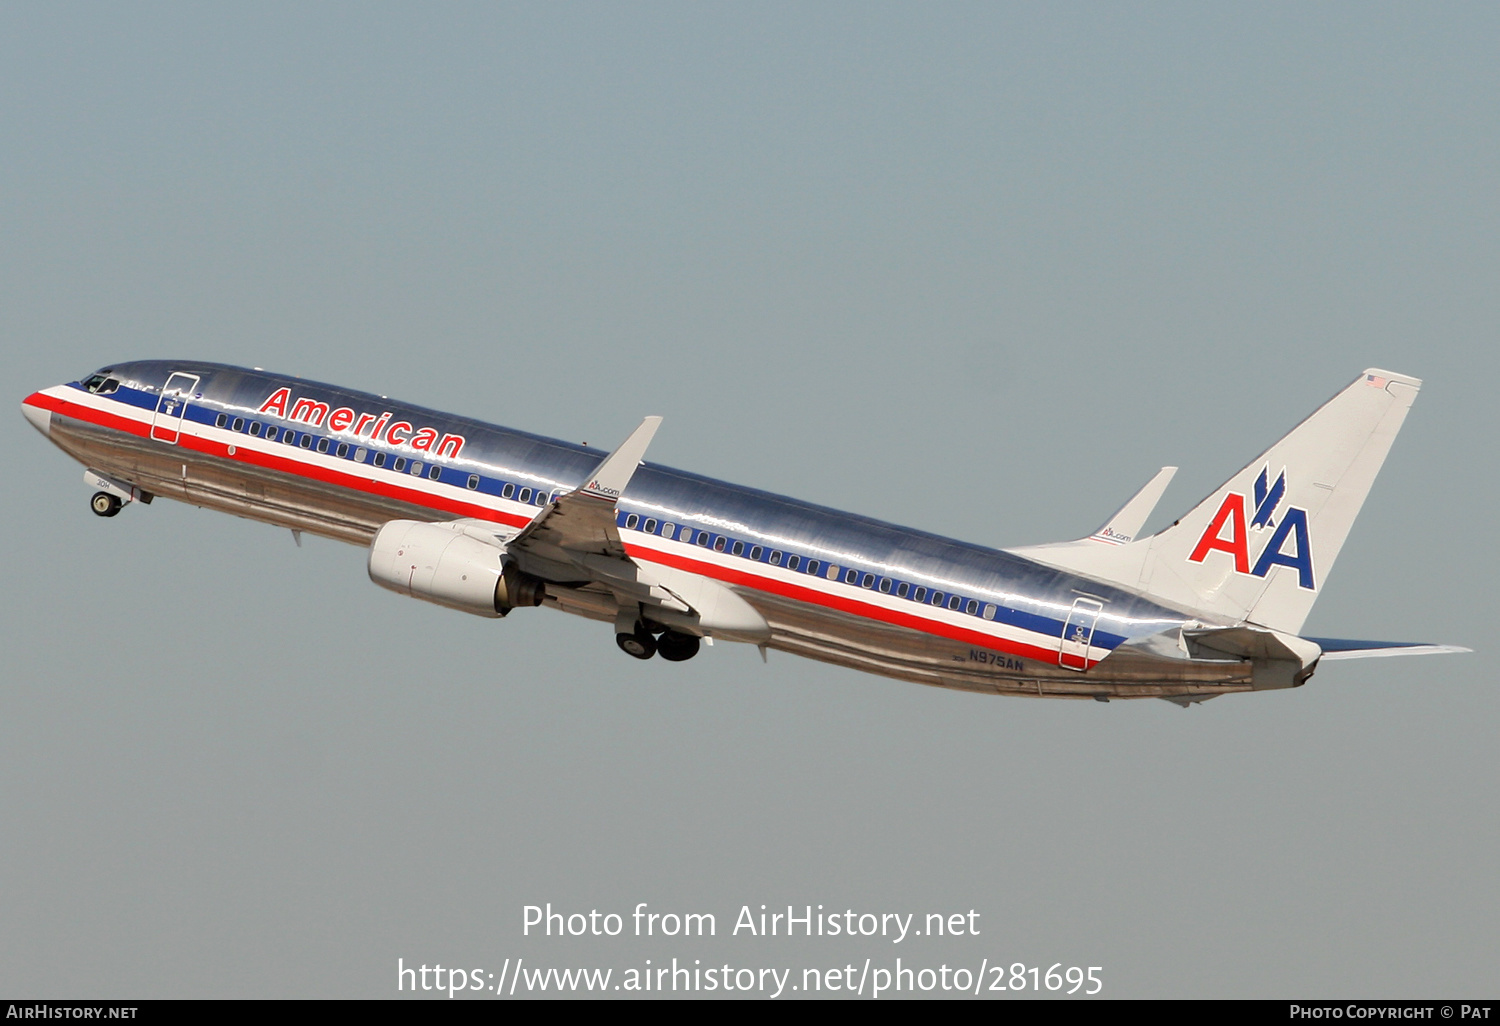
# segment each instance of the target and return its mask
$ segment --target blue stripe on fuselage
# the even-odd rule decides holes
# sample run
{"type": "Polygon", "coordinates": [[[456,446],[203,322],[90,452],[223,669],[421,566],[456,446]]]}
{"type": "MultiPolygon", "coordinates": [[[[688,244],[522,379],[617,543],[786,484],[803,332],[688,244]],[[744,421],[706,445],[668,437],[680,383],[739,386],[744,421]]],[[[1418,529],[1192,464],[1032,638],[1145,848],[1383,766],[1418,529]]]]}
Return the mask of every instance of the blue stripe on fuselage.
{"type": "MultiPolygon", "coordinates": [[[[759,562],[768,563],[770,549],[847,567],[893,580],[892,591],[901,582],[977,601],[977,613],[947,610],[982,623],[985,603],[997,605],[996,621],[1052,640],[1060,637],[1077,579],[1008,554],[649,464],[643,466],[620,504],[620,523],[630,514],[689,525],[743,544],[746,556],[756,544],[764,548],[759,562]],[[872,559],[869,550],[883,545],[891,552],[872,559]],[[1024,604],[1003,600],[1001,596],[1024,597],[1024,604]]],[[[386,472],[393,482],[406,475],[389,466],[397,455],[440,467],[438,481],[467,494],[470,473],[479,475],[478,494],[500,496],[507,483],[518,489],[548,482],[548,491],[580,485],[604,453],[335,387],[216,365],[159,363],[149,380],[165,381],[172,368],[199,374],[201,398],[189,399],[185,418],[211,428],[220,413],[266,424],[350,445],[349,460],[356,447],[387,454],[386,472]],[[466,435],[461,468],[422,452],[395,447],[258,412],[268,394],[288,386],[295,396],[382,412],[466,435]],[[241,387],[230,397],[215,386],[225,371],[241,387]]],[[[1181,621],[1181,616],[1138,597],[1088,582],[1089,591],[1107,601],[1092,643],[1107,650],[1181,621]]],[[[149,412],[155,409],[159,393],[123,383],[105,398],[149,412]]],[[[843,580],[819,582],[851,595],[869,590],[843,580]]],[[[925,604],[872,591],[914,614],[925,604]]],[[[146,379],[148,363],[119,366],[117,375],[135,366],[146,379]]],[[[688,555],[697,546],[673,540],[688,555]]],[[[422,492],[411,490],[411,501],[421,504],[422,492]]],[[[285,456],[303,450],[287,445],[285,456]]]]}

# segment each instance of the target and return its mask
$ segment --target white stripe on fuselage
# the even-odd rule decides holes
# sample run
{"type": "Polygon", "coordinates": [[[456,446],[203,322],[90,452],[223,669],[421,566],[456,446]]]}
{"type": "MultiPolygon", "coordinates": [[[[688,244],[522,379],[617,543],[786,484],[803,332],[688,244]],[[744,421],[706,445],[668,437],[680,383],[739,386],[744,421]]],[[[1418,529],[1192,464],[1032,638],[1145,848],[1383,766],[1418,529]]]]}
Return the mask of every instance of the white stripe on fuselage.
{"type": "MultiPolygon", "coordinates": [[[[1050,652],[1059,651],[1059,637],[1023,627],[848,584],[825,577],[827,564],[838,565],[840,578],[853,562],[859,572],[922,578],[929,590],[963,593],[963,598],[1013,607],[1015,597],[938,577],[917,574],[909,568],[887,567],[847,553],[818,552],[824,567],[817,575],[749,560],[696,544],[620,527],[621,540],[633,548],[691,560],[751,578],[758,578],[817,593],[840,603],[861,603],[899,616],[1050,652]]],[[[414,494],[402,498],[422,506],[421,497],[448,497],[513,518],[532,520],[545,508],[419,476],[275,441],[183,418],[181,434],[237,450],[226,458],[236,462],[240,451],[252,452],[340,475],[363,479],[414,494]]],[[[807,543],[771,537],[750,526],[703,515],[685,515],[640,504],[640,508],[656,512],[657,518],[699,531],[730,532],[759,539],[762,546],[797,551],[806,558],[807,543]]],[[[149,431],[155,411],[65,385],[42,390],[43,394],[138,423],[149,431]]],[[[405,458],[465,471],[528,481],[549,493],[571,487],[526,471],[494,466],[469,458],[434,460],[429,453],[417,451],[405,458]]],[[[284,430],[316,431],[318,426],[229,409],[199,400],[200,407],[284,430]]],[[[331,431],[319,437],[388,454],[401,448],[331,431]]],[[[1111,650],[1090,645],[1086,658],[1091,664],[1107,656],[1111,650]]],[[[1051,616],[1065,622],[1070,608],[1052,603],[1051,616]]]]}

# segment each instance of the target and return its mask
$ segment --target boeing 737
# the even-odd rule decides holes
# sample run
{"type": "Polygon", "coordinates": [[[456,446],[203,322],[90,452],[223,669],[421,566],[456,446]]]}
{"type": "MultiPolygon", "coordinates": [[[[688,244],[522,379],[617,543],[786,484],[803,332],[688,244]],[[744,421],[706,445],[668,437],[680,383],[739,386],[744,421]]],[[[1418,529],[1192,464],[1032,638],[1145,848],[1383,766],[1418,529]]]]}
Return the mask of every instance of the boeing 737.
{"type": "Polygon", "coordinates": [[[1176,468],[1164,468],[1095,533],[1077,541],[997,551],[642,461],[662,418],[648,416],[612,454],[287,375],[192,361],[144,361],[112,365],[80,381],[42,389],[24,399],[22,412],[36,429],[84,466],[93,511],[104,518],[161,496],[367,547],[369,578],[395,592],[489,618],[540,604],[611,624],[619,648],[637,659],[690,660],[704,639],[747,643],[918,683],[990,694],[1096,699],[1160,697],[1185,706],[1227,693],[1300,687],[1324,660],[1469,650],[1450,646],[1305,637],[1299,633],[1421,385],[1416,378],[1371,368],[1168,528],[1138,537],[1176,468]]]}

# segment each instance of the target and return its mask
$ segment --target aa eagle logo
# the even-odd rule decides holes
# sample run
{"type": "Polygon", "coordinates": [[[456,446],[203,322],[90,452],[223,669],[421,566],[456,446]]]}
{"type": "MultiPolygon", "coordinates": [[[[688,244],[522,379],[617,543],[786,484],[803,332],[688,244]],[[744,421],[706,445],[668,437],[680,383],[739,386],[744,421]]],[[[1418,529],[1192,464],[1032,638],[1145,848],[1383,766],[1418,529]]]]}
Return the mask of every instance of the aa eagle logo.
{"type": "Polygon", "coordinates": [[[1202,534],[1188,559],[1193,562],[1203,563],[1213,551],[1223,551],[1232,557],[1235,572],[1265,578],[1273,566],[1286,566],[1297,570],[1299,588],[1315,591],[1315,581],[1306,510],[1292,505],[1278,515],[1278,510],[1287,492],[1286,471],[1284,467],[1274,482],[1270,481],[1269,466],[1264,466],[1255,482],[1253,512],[1247,517],[1247,498],[1241,494],[1230,491],[1202,534]],[[1257,536],[1267,531],[1271,532],[1252,565],[1250,559],[1250,533],[1253,528],[1257,536]]]}

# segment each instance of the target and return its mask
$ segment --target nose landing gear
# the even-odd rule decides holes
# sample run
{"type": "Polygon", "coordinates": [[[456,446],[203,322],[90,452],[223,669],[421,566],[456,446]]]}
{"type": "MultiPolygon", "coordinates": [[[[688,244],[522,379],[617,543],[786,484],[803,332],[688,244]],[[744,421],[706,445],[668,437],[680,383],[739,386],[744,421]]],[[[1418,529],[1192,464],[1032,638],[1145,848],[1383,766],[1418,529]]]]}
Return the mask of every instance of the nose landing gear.
{"type": "Polygon", "coordinates": [[[93,494],[90,503],[92,512],[101,517],[113,517],[119,512],[123,504],[117,496],[104,491],[100,491],[93,494]]]}

